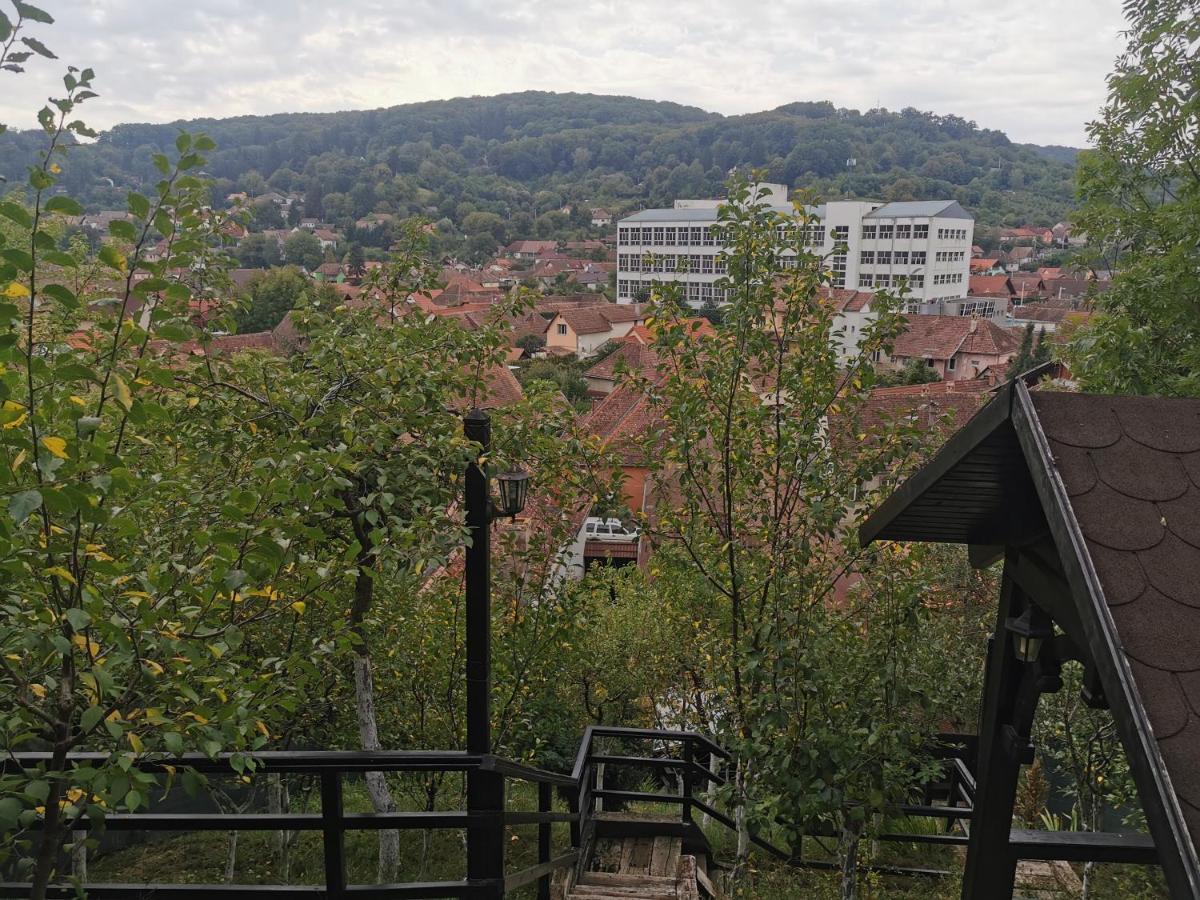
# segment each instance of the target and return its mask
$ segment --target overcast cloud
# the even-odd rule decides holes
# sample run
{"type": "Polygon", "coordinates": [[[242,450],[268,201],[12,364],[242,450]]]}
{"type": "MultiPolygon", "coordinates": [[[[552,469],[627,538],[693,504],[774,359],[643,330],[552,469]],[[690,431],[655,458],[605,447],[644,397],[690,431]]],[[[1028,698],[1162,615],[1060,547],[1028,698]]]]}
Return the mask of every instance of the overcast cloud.
{"type": "Polygon", "coordinates": [[[34,60],[23,77],[0,73],[0,119],[13,127],[35,127],[34,111],[56,86],[59,65],[93,66],[101,99],[91,102],[85,118],[94,125],[292,111],[326,111],[387,106],[414,101],[535,89],[619,94],[684,103],[727,114],[759,111],[797,100],[824,100],[859,109],[916,107],[970,119],[1024,142],[1085,145],[1085,125],[1104,103],[1105,78],[1122,46],[1120,0],[896,0],[643,0],[637,4],[612,0],[199,0],[34,0],[59,20],[31,31],[58,53],[60,61],[34,60]]]}

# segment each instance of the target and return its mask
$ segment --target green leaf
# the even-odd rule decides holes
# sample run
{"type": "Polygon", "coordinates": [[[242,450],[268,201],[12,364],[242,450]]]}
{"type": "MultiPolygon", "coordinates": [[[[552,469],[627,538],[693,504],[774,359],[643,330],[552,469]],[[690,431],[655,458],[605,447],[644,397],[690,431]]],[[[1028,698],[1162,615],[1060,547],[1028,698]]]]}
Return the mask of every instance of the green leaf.
{"type": "Polygon", "coordinates": [[[76,632],[84,631],[92,622],[92,616],[84,610],[77,607],[72,607],[66,611],[65,616],[68,621],[76,632]]]}
{"type": "Polygon", "coordinates": [[[29,252],[15,248],[8,248],[0,252],[0,256],[14,265],[20,270],[27,273],[32,271],[33,267],[33,259],[29,252]]]}
{"type": "Polygon", "coordinates": [[[18,524],[22,522],[35,510],[41,506],[43,499],[39,491],[35,489],[15,494],[10,498],[8,510],[10,515],[18,524]]]}
{"type": "Polygon", "coordinates": [[[98,255],[101,262],[113,269],[120,271],[125,271],[127,261],[124,255],[110,245],[105,245],[101,247],[98,255]]]}
{"type": "Polygon", "coordinates": [[[124,797],[124,804],[130,811],[134,811],[140,807],[143,799],[141,793],[135,789],[130,789],[124,797]]]}
{"type": "Polygon", "coordinates": [[[33,222],[32,218],[28,211],[23,207],[12,201],[0,202],[0,214],[6,218],[25,228],[32,228],[33,222]]]}
{"type": "Polygon", "coordinates": [[[27,46],[37,54],[50,59],[57,59],[57,56],[52,52],[40,41],[32,37],[25,36],[21,38],[22,43],[27,46]]]}
{"type": "Polygon", "coordinates": [[[12,25],[6,14],[0,10],[0,42],[7,41],[12,32],[12,25]]]}
{"type": "Polygon", "coordinates": [[[83,208],[78,202],[71,198],[66,196],[56,196],[51,198],[46,202],[45,207],[47,211],[59,213],[71,216],[79,216],[83,214],[83,208]]]}
{"type": "Polygon", "coordinates": [[[137,232],[133,223],[125,220],[114,220],[109,223],[109,230],[112,235],[120,239],[132,243],[136,241],[137,237],[137,232]]]}
{"type": "Polygon", "coordinates": [[[65,307],[69,309],[75,309],[79,307],[79,302],[76,296],[71,290],[60,284],[47,284],[40,289],[42,293],[56,300],[65,307]]]}
{"type": "Polygon", "coordinates": [[[78,268],[78,261],[71,255],[62,251],[53,250],[55,251],[47,251],[43,253],[43,258],[46,262],[66,268],[78,268]]]}
{"type": "Polygon", "coordinates": [[[54,24],[54,19],[50,14],[39,8],[23,0],[13,0],[18,13],[22,18],[45,24],[54,24]]]}
{"type": "Polygon", "coordinates": [[[99,722],[103,714],[103,708],[98,705],[86,708],[83,712],[80,719],[80,727],[85,733],[91,731],[99,722]]]}
{"type": "Polygon", "coordinates": [[[128,196],[128,207],[130,212],[139,218],[146,219],[150,213],[150,204],[148,199],[144,196],[135,192],[131,192],[128,196]]]}
{"type": "Polygon", "coordinates": [[[178,732],[170,731],[163,734],[163,741],[169,752],[175,755],[180,755],[184,752],[184,748],[182,736],[178,732]]]}
{"type": "Polygon", "coordinates": [[[10,833],[14,831],[21,813],[25,807],[20,801],[13,797],[0,798],[0,833],[10,833]]]}

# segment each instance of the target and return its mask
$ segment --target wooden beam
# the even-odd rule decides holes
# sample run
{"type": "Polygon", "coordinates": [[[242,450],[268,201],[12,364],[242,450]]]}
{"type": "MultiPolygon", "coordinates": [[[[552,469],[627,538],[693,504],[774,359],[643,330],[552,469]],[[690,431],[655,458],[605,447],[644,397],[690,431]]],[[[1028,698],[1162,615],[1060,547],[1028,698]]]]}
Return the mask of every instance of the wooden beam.
{"type": "Polygon", "coordinates": [[[1125,834],[1098,832],[1025,830],[1013,829],[1010,836],[1010,846],[1016,858],[1030,860],[1060,860],[1074,862],[1099,862],[1159,865],[1158,854],[1151,836],[1142,834],[1125,834]]]}

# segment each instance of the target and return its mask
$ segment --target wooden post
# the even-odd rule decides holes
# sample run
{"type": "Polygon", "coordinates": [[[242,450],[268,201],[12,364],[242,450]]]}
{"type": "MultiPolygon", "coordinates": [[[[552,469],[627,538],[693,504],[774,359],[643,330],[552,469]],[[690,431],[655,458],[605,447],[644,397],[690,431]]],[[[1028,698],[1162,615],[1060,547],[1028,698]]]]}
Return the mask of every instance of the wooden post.
{"type": "MultiPolygon", "coordinates": [[[[594,791],[603,791],[605,780],[605,763],[599,763],[594,765],[594,791]]],[[[593,803],[594,811],[599,812],[604,811],[604,798],[600,796],[595,796],[593,803]]]]}
{"type": "Polygon", "coordinates": [[[682,789],[684,801],[682,805],[681,820],[685,823],[692,823],[692,815],[693,777],[692,765],[694,761],[694,749],[691,739],[685,738],[683,744],[683,756],[685,765],[683,770],[682,789]]]}
{"type": "Polygon", "coordinates": [[[1015,561],[1011,551],[1005,565],[995,632],[989,648],[981,716],[977,784],[962,891],[963,900],[1010,900],[1013,891],[1017,861],[1009,842],[1017,783],[1036,708],[1036,695],[1025,702],[1018,702],[1020,696],[1036,689],[1029,682],[1037,679],[1036,667],[1019,661],[1014,655],[1012,634],[1006,628],[1007,618],[1021,614],[1030,600],[1012,581],[1009,569],[1015,561]]]}

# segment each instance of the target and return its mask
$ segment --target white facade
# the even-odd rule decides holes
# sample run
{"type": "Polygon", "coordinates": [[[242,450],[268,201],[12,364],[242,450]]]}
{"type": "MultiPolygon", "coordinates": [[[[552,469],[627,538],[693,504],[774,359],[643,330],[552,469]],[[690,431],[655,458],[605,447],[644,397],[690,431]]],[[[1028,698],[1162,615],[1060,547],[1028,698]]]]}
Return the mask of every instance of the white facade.
{"type": "MultiPolygon", "coordinates": [[[[911,311],[967,296],[974,219],[955,201],[927,201],[884,203],[877,201],[833,201],[810,210],[820,220],[809,228],[806,245],[826,258],[832,272],[831,287],[859,290],[896,289],[903,280],[908,284],[911,311]],[[833,254],[838,244],[846,245],[846,253],[833,254]]],[[[674,208],[645,210],[618,222],[618,303],[631,303],[653,283],[683,282],[686,301],[695,306],[725,300],[725,291],[717,284],[727,275],[713,228],[719,224],[719,200],[676,200],[674,208]]],[[[793,212],[783,185],[762,185],[770,191],[770,208],[787,215],[793,212]]]]}

